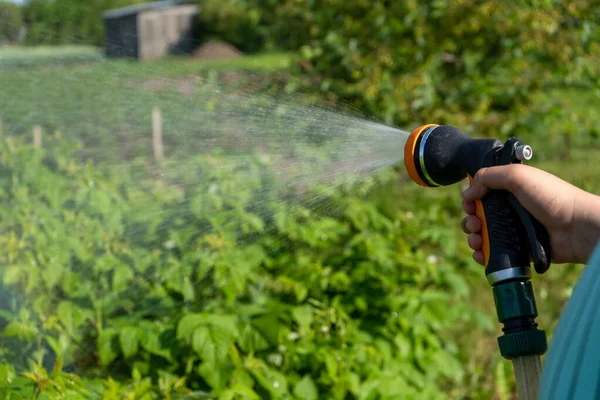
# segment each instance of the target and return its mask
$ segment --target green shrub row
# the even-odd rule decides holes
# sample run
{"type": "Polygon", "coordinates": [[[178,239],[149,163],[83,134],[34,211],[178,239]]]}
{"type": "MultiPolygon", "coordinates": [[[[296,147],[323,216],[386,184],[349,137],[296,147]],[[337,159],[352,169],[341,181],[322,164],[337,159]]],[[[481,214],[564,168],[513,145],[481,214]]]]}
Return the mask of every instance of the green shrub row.
{"type": "Polygon", "coordinates": [[[144,2],[144,0],[99,0],[89,1],[67,0],[30,0],[23,7],[23,16],[28,28],[26,39],[26,43],[30,45],[89,45],[100,46],[104,44],[104,25],[102,13],[107,10],[144,2]]]}
{"type": "Polygon", "coordinates": [[[412,1],[396,2],[363,0],[322,2],[307,0],[287,0],[275,8],[273,20],[276,37],[283,37],[300,48],[300,55],[308,72],[321,78],[321,89],[349,99],[401,126],[418,122],[451,123],[477,133],[494,135],[514,133],[531,111],[529,107],[533,96],[549,80],[556,76],[596,80],[599,28],[594,2],[576,1],[477,1],[412,1]]]}
{"type": "Polygon", "coordinates": [[[22,12],[18,5],[7,1],[0,1],[0,46],[5,42],[17,41],[22,25],[22,12]]]}
{"type": "MultiPolygon", "coordinates": [[[[29,379],[34,381],[54,367],[60,381],[60,371],[76,371],[87,378],[104,377],[104,383],[86,388],[122,394],[130,389],[115,382],[131,380],[158,398],[167,387],[185,391],[212,393],[222,399],[251,398],[347,399],[444,397],[445,391],[459,386],[465,370],[458,358],[456,340],[444,334],[477,316],[464,301],[469,291],[459,270],[467,261],[453,250],[452,230],[436,227],[449,216],[443,208],[415,207],[412,213],[366,200],[373,184],[393,185],[390,174],[371,177],[358,186],[303,193],[310,198],[320,194],[321,203],[302,206],[285,198],[303,195],[269,189],[278,175],[264,159],[241,159],[237,165],[216,156],[200,156],[184,167],[166,165],[164,181],[134,179],[125,168],[115,172],[75,161],[72,144],[64,139],[48,137],[40,151],[10,139],[1,146],[0,209],[1,280],[5,297],[1,305],[1,359],[17,371],[30,370],[29,379]]],[[[45,385],[45,390],[57,390],[54,385],[45,385]]]]}
{"type": "Polygon", "coordinates": [[[568,84],[577,81],[597,85],[600,30],[596,2],[559,0],[555,1],[421,1],[390,2],[382,0],[335,1],[291,0],[272,1],[208,0],[203,3],[205,25],[213,24],[215,31],[239,46],[258,43],[264,46],[276,46],[297,52],[300,70],[312,77],[310,85],[317,82],[323,92],[381,116],[388,122],[403,126],[432,122],[453,124],[480,135],[508,135],[535,124],[530,118],[532,101],[540,90],[550,83],[568,84]]]}

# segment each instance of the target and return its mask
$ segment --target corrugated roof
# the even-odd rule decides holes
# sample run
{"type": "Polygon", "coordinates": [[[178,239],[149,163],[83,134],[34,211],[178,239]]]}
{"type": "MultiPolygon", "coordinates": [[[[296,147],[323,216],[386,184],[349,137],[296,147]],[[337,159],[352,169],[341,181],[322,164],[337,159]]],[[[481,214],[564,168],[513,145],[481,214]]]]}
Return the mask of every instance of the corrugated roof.
{"type": "Polygon", "coordinates": [[[163,1],[160,1],[125,7],[106,11],[103,15],[104,19],[109,19],[120,18],[125,16],[134,15],[144,11],[170,7],[183,4],[187,4],[187,1],[175,0],[167,0],[163,1]]]}

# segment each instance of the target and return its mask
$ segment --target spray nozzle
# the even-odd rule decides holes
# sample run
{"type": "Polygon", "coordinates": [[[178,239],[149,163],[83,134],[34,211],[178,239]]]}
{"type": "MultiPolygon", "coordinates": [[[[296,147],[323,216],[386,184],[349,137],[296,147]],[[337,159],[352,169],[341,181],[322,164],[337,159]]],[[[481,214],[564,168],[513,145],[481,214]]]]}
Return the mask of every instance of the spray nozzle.
{"type": "MultiPolygon", "coordinates": [[[[499,320],[505,325],[504,335],[498,339],[502,355],[508,358],[542,354],[546,349],[546,334],[538,329],[534,321],[537,312],[529,281],[531,277],[531,259],[537,272],[542,273],[549,269],[551,253],[547,231],[519,202],[510,192],[502,190],[492,190],[475,203],[477,216],[481,222],[482,249],[488,282],[493,286],[499,320]]],[[[504,142],[494,139],[475,139],[454,127],[431,124],[419,127],[412,132],[405,145],[404,162],[410,177],[420,185],[430,187],[451,185],[468,177],[471,182],[480,168],[521,163],[532,158],[532,148],[513,137],[504,142]]]]}

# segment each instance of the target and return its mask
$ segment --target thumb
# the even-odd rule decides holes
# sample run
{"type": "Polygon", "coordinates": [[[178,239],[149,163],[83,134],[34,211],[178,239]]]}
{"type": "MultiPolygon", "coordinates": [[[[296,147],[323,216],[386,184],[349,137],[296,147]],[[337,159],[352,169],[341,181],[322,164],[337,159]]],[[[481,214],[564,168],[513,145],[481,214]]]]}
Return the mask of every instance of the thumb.
{"type": "Polygon", "coordinates": [[[490,190],[505,190],[512,191],[512,187],[514,167],[513,165],[504,165],[480,169],[475,176],[472,184],[463,194],[463,199],[467,201],[473,201],[482,199],[490,190]]]}

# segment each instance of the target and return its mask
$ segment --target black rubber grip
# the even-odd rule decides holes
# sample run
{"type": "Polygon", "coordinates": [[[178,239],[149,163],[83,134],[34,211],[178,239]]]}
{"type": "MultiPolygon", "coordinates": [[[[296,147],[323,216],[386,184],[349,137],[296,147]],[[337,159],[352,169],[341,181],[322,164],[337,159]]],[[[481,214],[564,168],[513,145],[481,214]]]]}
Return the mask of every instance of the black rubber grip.
{"type": "Polygon", "coordinates": [[[487,239],[489,242],[489,257],[486,268],[486,275],[500,270],[530,265],[530,260],[527,235],[520,218],[517,213],[508,200],[509,192],[502,190],[496,190],[488,193],[482,200],[482,205],[485,221],[485,229],[482,229],[482,235],[487,234],[487,239]]]}

